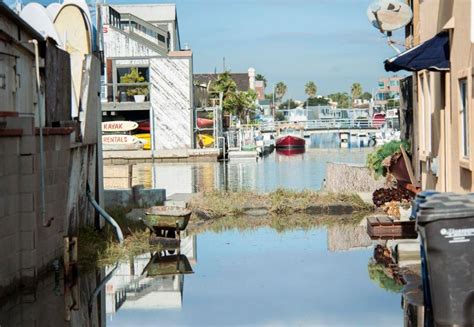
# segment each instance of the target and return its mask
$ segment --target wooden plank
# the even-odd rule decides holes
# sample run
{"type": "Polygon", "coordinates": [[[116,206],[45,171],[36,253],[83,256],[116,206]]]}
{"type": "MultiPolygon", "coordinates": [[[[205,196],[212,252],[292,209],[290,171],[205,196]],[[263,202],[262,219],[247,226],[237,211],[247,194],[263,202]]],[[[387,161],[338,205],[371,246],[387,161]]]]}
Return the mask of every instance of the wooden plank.
{"type": "Polygon", "coordinates": [[[59,121],[68,121],[72,120],[71,115],[71,75],[70,58],[68,53],[58,48],[50,41],[48,41],[46,50],[45,71],[45,122],[47,127],[57,127],[59,121]]]}
{"type": "Polygon", "coordinates": [[[408,156],[402,145],[400,145],[400,149],[406,166],[409,176],[412,185],[413,185],[416,187],[420,187],[420,186],[415,177],[414,174],[411,161],[408,156]]]}

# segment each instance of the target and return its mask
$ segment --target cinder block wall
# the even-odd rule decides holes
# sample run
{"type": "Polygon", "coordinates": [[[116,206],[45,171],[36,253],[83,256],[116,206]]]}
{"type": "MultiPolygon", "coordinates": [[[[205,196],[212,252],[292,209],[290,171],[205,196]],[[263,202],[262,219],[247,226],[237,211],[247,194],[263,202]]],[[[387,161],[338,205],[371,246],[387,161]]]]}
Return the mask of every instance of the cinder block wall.
{"type": "Polygon", "coordinates": [[[44,144],[45,174],[45,222],[50,222],[50,226],[46,227],[41,215],[39,138],[34,128],[33,118],[9,117],[5,129],[0,129],[0,260],[0,298],[21,285],[34,285],[39,274],[47,268],[56,259],[61,258],[63,251],[63,245],[64,227],[66,222],[70,156],[70,137],[68,129],[45,129],[44,144]]]}

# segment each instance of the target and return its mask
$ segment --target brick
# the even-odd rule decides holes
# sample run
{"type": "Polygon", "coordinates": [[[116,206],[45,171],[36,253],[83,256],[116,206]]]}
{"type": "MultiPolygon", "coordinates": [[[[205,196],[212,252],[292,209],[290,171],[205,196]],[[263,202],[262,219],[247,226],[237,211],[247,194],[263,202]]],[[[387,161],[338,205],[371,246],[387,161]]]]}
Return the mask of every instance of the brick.
{"type": "Polygon", "coordinates": [[[35,174],[31,174],[29,175],[22,175],[20,178],[20,191],[21,193],[25,193],[34,192],[36,188],[37,183],[39,188],[39,175],[38,173],[38,178],[35,174]]]}
{"type": "MultiPolygon", "coordinates": [[[[5,172],[5,161],[2,159],[0,159],[0,177],[6,175],[5,172]]],[[[3,158],[3,156],[0,152],[0,158],[3,158]]]]}
{"type": "Polygon", "coordinates": [[[20,173],[23,174],[33,174],[34,172],[34,163],[33,156],[31,155],[23,155],[21,156],[20,157],[20,173]]]}
{"type": "Polygon", "coordinates": [[[10,154],[17,155],[20,151],[20,138],[18,137],[8,137],[6,138],[2,138],[0,141],[3,145],[3,150],[4,154],[10,154]]]}
{"type": "Polygon", "coordinates": [[[20,208],[20,212],[29,212],[34,211],[35,207],[34,202],[34,194],[32,193],[22,193],[20,196],[20,204],[21,204],[20,208]]]}
{"type": "Polygon", "coordinates": [[[15,155],[6,155],[1,159],[5,162],[4,173],[6,175],[14,175],[19,174],[20,170],[19,164],[20,160],[19,156],[15,155]]]}
{"type": "Polygon", "coordinates": [[[5,217],[6,215],[6,206],[5,197],[2,195],[0,195],[0,218],[5,217]]]}
{"type": "Polygon", "coordinates": [[[16,235],[12,235],[0,239],[0,257],[5,257],[10,255],[14,253],[18,253],[19,251],[19,243],[18,236],[16,235]]]}
{"type": "Polygon", "coordinates": [[[31,232],[35,230],[36,225],[37,217],[36,213],[32,211],[33,212],[27,212],[21,213],[20,218],[20,230],[23,232],[31,232]]]}
{"type": "Polygon", "coordinates": [[[35,250],[25,250],[20,252],[20,256],[21,258],[20,262],[22,270],[23,269],[33,269],[36,267],[37,261],[37,251],[35,250]]]}
{"type": "Polygon", "coordinates": [[[10,195],[5,198],[6,204],[6,215],[13,215],[19,212],[20,196],[17,194],[13,194],[11,195],[10,195]]]}
{"type": "Polygon", "coordinates": [[[2,218],[0,218],[0,239],[13,235],[15,235],[18,231],[20,215],[18,214],[14,214],[16,215],[11,215],[5,216],[2,218]]]}
{"type": "MultiPolygon", "coordinates": [[[[37,141],[35,136],[25,136],[21,138],[20,150],[20,154],[32,154],[36,153],[36,141],[37,141]]],[[[39,140],[38,143],[39,145],[39,140]]]]}
{"type": "Polygon", "coordinates": [[[26,232],[21,232],[20,235],[20,248],[22,251],[27,250],[32,250],[36,248],[36,242],[35,235],[34,231],[28,231],[26,232]]]}
{"type": "Polygon", "coordinates": [[[20,189],[19,186],[19,175],[6,175],[8,176],[3,176],[1,179],[1,184],[2,186],[0,192],[3,196],[13,195],[14,194],[18,194],[20,189]]]}

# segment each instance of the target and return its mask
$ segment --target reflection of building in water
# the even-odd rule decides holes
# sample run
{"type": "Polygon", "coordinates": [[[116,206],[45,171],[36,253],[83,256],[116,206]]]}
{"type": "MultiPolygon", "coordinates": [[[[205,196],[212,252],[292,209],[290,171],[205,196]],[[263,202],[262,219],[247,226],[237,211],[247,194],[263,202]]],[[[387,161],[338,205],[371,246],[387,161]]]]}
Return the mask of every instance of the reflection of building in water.
{"type": "MultiPolygon", "coordinates": [[[[163,309],[180,308],[182,305],[184,278],[184,274],[167,274],[161,277],[160,273],[169,271],[176,272],[178,265],[177,263],[180,257],[185,259],[194,265],[197,263],[196,246],[196,236],[189,236],[182,238],[181,243],[180,256],[176,255],[175,251],[166,251],[168,256],[163,257],[159,254],[153,255],[148,253],[135,257],[128,262],[120,263],[113,276],[106,286],[106,312],[110,317],[121,308],[148,310],[146,309],[163,309]],[[172,258],[174,261],[159,262],[161,258],[172,258]]],[[[190,271],[190,267],[186,270],[190,271]]]]}
{"type": "Polygon", "coordinates": [[[372,242],[366,231],[366,228],[358,225],[347,225],[337,224],[328,228],[328,238],[327,236],[328,244],[328,250],[332,252],[345,251],[355,249],[366,248],[371,246],[372,242]]]}
{"type": "Polygon", "coordinates": [[[187,164],[160,164],[153,166],[153,188],[162,188],[166,189],[167,195],[171,195],[177,193],[192,193],[193,189],[192,166],[187,164]]]}

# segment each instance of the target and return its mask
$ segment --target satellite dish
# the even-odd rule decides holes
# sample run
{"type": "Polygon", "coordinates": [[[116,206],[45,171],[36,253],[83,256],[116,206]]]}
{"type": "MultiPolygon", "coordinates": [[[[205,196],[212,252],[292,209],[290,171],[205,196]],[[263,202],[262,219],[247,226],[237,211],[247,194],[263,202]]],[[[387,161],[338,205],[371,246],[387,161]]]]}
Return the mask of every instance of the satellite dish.
{"type": "Polygon", "coordinates": [[[92,19],[89,7],[85,0],[64,0],[63,2],[63,6],[67,6],[65,5],[71,4],[75,5],[79,7],[83,10],[86,15],[90,26],[92,25],[92,19]]]}
{"type": "Polygon", "coordinates": [[[379,0],[368,6],[367,15],[371,24],[382,32],[382,33],[389,32],[399,29],[409,24],[412,19],[413,15],[411,8],[405,3],[395,0],[379,0]]]}
{"type": "Polygon", "coordinates": [[[61,38],[65,50],[70,54],[71,64],[71,70],[73,93],[72,106],[73,104],[72,113],[73,117],[78,117],[78,112],[75,106],[80,103],[81,90],[82,84],[82,73],[83,61],[86,55],[91,53],[91,34],[90,25],[86,14],[82,9],[82,8],[74,4],[68,4],[62,6],[55,19],[54,24],[61,38]]]}
{"type": "Polygon", "coordinates": [[[57,31],[45,7],[38,3],[29,3],[24,7],[20,13],[20,17],[46,38],[49,37],[55,40],[59,44],[61,44],[61,40],[57,31]]]}
{"type": "Polygon", "coordinates": [[[51,20],[54,21],[54,18],[55,20],[57,14],[61,8],[61,4],[59,3],[50,3],[46,8],[47,11],[50,16],[51,20]]]}

